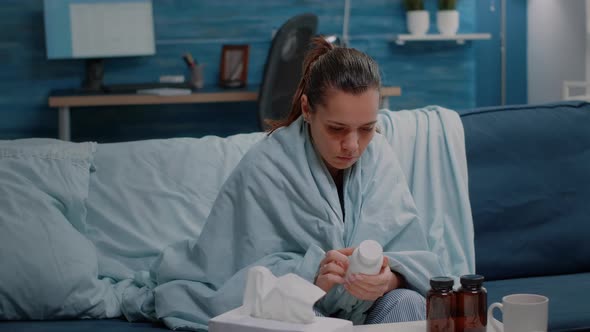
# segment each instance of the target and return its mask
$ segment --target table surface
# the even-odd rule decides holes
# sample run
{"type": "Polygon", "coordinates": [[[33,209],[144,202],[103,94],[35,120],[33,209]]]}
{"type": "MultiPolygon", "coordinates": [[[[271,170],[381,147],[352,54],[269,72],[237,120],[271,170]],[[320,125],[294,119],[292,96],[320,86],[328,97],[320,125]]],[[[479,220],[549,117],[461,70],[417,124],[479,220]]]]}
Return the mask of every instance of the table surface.
{"type": "MultiPolygon", "coordinates": [[[[83,92],[72,90],[56,90],[51,92],[48,101],[49,106],[58,108],[65,107],[109,106],[136,105],[163,104],[198,103],[232,102],[258,101],[258,85],[252,85],[241,88],[231,89],[223,89],[215,87],[208,87],[194,91],[191,94],[168,96],[140,94],[127,92],[106,93],[100,92],[83,92]]],[[[381,98],[401,96],[401,88],[396,86],[385,86],[381,88],[381,98]]]]}
{"type": "MultiPolygon", "coordinates": [[[[221,89],[217,87],[208,87],[194,91],[190,94],[169,96],[132,93],[119,91],[110,93],[69,90],[58,90],[52,91],[48,99],[48,103],[50,107],[58,108],[58,135],[60,139],[68,141],[71,139],[70,118],[70,107],[106,106],[143,105],[177,104],[198,103],[241,102],[253,102],[258,100],[258,86],[254,85],[250,85],[245,87],[234,89],[221,89]]],[[[381,106],[384,108],[389,108],[389,104],[388,97],[401,96],[401,87],[390,86],[381,88],[381,106]]]]}
{"type": "Polygon", "coordinates": [[[414,322],[393,323],[387,324],[361,325],[354,327],[354,332],[426,332],[426,321],[416,321],[414,322]]]}

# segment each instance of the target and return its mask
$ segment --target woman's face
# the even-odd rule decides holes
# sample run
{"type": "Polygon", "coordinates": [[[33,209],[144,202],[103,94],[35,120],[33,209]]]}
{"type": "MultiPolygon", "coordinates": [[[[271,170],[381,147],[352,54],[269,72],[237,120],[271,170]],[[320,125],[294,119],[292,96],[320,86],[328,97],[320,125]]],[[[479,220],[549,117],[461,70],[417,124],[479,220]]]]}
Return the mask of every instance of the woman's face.
{"type": "Polygon", "coordinates": [[[342,170],[350,167],[359,159],[375,134],[377,115],[379,104],[379,92],[375,89],[370,89],[361,94],[355,95],[337,90],[332,90],[327,94],[325,105],[316,105],[314,111],[310,109],[306,95],[302,95],[302,111],[310,126],[311,134],[316,148],[319,152],[333,177],[338,170],[342,170]]]}

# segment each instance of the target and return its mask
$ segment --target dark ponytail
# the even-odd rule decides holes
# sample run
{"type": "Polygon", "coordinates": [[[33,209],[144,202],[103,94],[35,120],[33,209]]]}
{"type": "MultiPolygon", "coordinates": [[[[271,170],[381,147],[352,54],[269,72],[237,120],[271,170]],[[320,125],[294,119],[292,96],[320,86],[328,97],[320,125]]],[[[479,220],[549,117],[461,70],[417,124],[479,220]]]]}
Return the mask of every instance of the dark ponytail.
{"type": "Polygon", "coordinates": [[[312,48],[306,55],[303,65],[301,79],[293,98],[290,112],[286,119],[276,121],[266,120],[271,126],[269,134],[282,127],[288,126],[299,118],[302,114],[301,103],[301,98],[304,93],[307,97],[310,106],[313,111],[315,105],[324,103],[328,89],[334,89],[354,94],[360,94],[371,88],[379,90],[381,84],[378,66],[374,60],[367,55],[355,49],[336,47],[321,37],[315,37],[311,43],[312,48]]]}

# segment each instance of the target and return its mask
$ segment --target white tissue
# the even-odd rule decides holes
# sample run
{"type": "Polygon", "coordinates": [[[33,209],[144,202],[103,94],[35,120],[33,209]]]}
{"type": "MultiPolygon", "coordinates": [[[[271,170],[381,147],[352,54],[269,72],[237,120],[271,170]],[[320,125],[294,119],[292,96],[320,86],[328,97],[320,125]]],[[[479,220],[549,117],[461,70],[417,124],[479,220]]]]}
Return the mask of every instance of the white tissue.
{"type": "MultiPolygon", "coordinates": [[[[313,323],[308,324],[294,323],[258,318],[247,315],[242,313],[242,307],[224,313],[211,319],[208,324],[209,332],[353,332],[353,326],[351,321],[336,318],[322,317],[316,317],[313,323]]],[[[425,329],[425,323],[423,329],[425,329]]]]}
{"type": "Polygon", "coordinates": [[[242,306],[224,313],[211,319],[208,324],[209,332],[353,332],[352,322],[347,320],[327,317],[316,317],[312,306],[326,293],[319,288],[294,274],[290,274],[277,278],[266,267],[256,266],[249,270],[242,306]]]}
{"type": "Polygon", "coordinates": [[[315,314],[313,310],[314,303],[326,294],[323,290],[304,279],[294,274],[287,274],[278,278],[273,275],[271,271],[261,266],[251,267],[248,273],[248,277],[243,300],[242,313],[254,317],[287,322],[307,324],[313,322],[315,318],[315,314]]]}

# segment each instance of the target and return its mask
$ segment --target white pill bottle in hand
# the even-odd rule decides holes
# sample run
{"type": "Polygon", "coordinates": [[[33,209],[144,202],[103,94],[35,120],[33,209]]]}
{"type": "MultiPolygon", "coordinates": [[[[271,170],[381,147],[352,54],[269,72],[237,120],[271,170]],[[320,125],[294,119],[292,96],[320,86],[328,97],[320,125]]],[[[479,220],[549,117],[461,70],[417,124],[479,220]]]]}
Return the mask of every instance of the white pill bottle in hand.
{"type": "Polygon", "coordinates": [[[352,255],[349,258],[349,265],[345,277],[347,278],[352,274],[358,274],[375,275],[380,272],[383,262],[383,250],[381,245],[377,242],[373,240],[365,240],[354,250],[352,255]]]}

